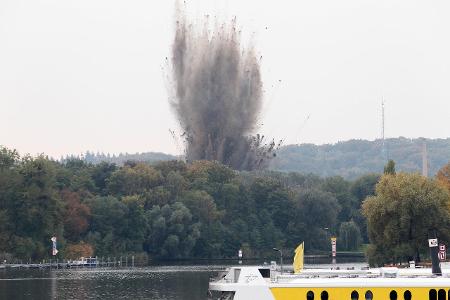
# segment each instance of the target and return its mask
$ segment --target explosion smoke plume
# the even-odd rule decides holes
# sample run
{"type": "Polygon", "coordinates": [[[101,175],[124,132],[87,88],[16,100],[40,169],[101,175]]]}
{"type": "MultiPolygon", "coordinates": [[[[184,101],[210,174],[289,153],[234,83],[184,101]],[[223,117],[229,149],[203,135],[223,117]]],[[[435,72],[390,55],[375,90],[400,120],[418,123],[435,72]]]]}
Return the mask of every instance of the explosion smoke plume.
{"type": "Polygon", "coordinates": [[[185,14],[179,10],[177,15],[176,32],[172,50],[172,77],[174,91],[171,103],[183,129],[186,142],[186,157],[188,161],[204,159],[209,160],[217,160],[235,169],[242,170],[251,170],[263,167],[266,160],[274,155],[275,142],[264,144],[264,137],[259,135],[251,136],[256,126],[258,115],[262,106],[262,83],[260,71],[260,63],[253,46],[242,47],[240,34],[237,30],[235,20],[228,25],[215,25],[212,31],[208,30],[209,24],[207,19],[202,30],[196,30],[195,26],[186,22],[185,14]]]}

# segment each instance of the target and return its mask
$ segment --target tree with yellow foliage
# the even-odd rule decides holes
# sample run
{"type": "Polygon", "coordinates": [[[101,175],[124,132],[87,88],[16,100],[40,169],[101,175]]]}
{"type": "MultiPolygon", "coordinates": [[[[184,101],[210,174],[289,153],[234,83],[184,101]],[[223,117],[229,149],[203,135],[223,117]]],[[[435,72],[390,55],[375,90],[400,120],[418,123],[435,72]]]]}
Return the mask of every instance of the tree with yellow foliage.
{"type": "Polygon", "coordinates": [[[419,260],[421,255],[428,253],[427,235],[429,230],[436,230],[441,241],[450,242],[450,199],[449,192],[436,181],[417,174],[398,173],[397,175],[385,174],[380,180],[376,187],[376,195],[366,198],[363,204],[363,213],[367,220],[370,243],[367,254],[371,265],[381,265],[388,263],[406,262],[412,259],[419,260]]]}
{"type": "Polygon", "coordinates": [[[442,183],[450,192],[450,161],[448,164],[441,168],[438,172],[436,177],[439,182],[442,183]]]}

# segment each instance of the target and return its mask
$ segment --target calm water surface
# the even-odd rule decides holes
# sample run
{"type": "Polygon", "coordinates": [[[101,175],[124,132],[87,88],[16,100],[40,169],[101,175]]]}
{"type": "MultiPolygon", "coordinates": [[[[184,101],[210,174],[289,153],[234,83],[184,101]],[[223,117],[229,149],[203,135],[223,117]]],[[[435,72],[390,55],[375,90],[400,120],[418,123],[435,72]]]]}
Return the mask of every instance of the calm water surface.
{"type": "MultiPolygon", "coordinates": [[[[213,265],[209,266],[154,266],[142,268],[126,269],[90,269],[68,270],[28,270],[20,269],[0,270],[0,299],[133,299],[174,300],[205,300],[210,276],[215,276],[217,272],[228,267],[223,265],[213,265]]],[[[360,267],[361,264],[339,264],[343,267],[350,266],[360,267]]],[[[315,265],[319,267],[325,267],[325,265],[315,265]]]]}
{"type": "Polygon", "coordinates": [[[218,273],[214,268],[193,266],[194,267],[179,266],[181,267],[156,267],[138,268],[126,270],[103,270],[99,269],[77,270],[0,270],[0,299],[153,299],[158,300],[205,299],[210,276],[218,273]]]}

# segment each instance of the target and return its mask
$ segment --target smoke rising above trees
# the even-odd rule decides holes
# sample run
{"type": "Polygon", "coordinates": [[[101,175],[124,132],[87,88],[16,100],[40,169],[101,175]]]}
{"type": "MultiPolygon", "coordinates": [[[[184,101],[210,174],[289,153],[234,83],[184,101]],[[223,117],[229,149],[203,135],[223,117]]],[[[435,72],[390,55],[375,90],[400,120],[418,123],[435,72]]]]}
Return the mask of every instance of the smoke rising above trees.
{"type": "Polygon", "coordinates": [[[239,170],[252,170],[264,167],[267,160],[274,156],[275,145],[274,141],[266,144],[262,135],[251,135],[256,128],[258,117],[262,106],[263,88],[260,70],[260,61],[253,45],[242,45],[240,33],[237,29],[235,19],[229,24],[221,24],[217,23],[211,28],[208,17],[201,29],[192,24],[188,23],[184,10],[178,5],[176,17],[176,32],[172,49],[171,68],[171,89],[173,93],[170,101],[182,128],[186,149],[186,157],[188,161],[207,159],[218,161],[239,170]]]}

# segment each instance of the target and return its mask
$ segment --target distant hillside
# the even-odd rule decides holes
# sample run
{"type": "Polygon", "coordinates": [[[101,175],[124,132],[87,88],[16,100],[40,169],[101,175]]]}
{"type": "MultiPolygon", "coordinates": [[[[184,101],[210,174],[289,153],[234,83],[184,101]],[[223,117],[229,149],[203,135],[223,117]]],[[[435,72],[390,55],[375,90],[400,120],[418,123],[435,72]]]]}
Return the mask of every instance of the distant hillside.
{"type": "MultiPolygon", "coordinates": [[[[283,147],[279,150],[277,157],[271,164],[271,169],[282,171],[290,172],[313,173],[324,177],[338,175],[342,176],[348,179],[353,179],[361,175],[372,172],[381,173],[386,162],[381,140],[370,141],[364,140],[349,140],[351,141],[340,142],[335,144],[317,145],[310,144],[290,145],[283,147]]],[[[429,175],[435,175],[440,168],[450,161],[450,138],[444,139],[409,139],[400,137],[386,140],[388,157],[396,162],[396,167],[397,171],[415,172],[421,172],[422,168],[422,151],[423,143],[426,142],[429,162],[429,175]]]]}
{"type": "MultiPolygon", "coordinates": [[[[276,157],[269,166],[273,170],[287,172],[312,173],[324,177],[339,175],[347,179],[354,179],[364,174],[371,173],[381,173],[386,162],[382,149],[382,141],[352,140],[333,144],[319,145],[307,144],[283,146],[278,152],[276,157]]],[[[434,176],[440,168],[450,161],[450,138],[444,139],[418,139],[394,138],[386,140],[388,157],[396,162],[396,171],[421,172],[422,168],[422,148],[424,140],[427,145],[429,164],[429,175],[434,176]]],[[[129,160],[151,162],[177,159],[177,157],[169,154],[151,152],[145,153],[111,155],[87,152],[82,158],[86,161],[94,164],[105,161],[120,165],[129,160]]]]}

